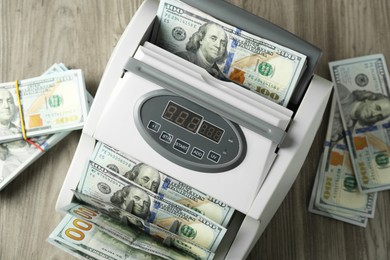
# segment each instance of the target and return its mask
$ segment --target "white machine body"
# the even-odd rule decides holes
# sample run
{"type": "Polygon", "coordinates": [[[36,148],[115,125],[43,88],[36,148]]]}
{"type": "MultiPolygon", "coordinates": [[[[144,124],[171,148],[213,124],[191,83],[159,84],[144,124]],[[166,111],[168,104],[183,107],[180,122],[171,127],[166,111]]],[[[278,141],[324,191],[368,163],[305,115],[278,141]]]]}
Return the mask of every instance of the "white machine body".
{"type": "MultiPolygon", "coordinates": [[[[86,124],[82,132],[80,141],[57,201],[56,209],[60,211],[74,199],[71,189],[75,189],[85,165],[91,155],[97,140],[105,143],[159,170],[212,196],[234,208],[237,212],[228,227],[228,231],[216,253],[216,259],[244,259],[250,252],[289,190],[301,168],[319,126],[332,89],[332,83],[315,75],[303,99],[295,113],[234,84],[217,80],[211,76],[204,70],[148,42],[159,2],[152,0],[146,0],[139,9],[126,29],[115,49],[104,73],[86,124]],[[244,138],[245,152],[235,165],[218,169],[212,165],[210,171],[199,170],[197,164],[192,168],[173,156],[167,156],[146,139],[140,128],[137,117],[143,101],[152,93],[166,93],[166,79],[187,83],[190,94],[183,92],[183,96],[219,114],[219,104],[232,104],[234,112],[246,114],[249,119],[262,122],[266,125],[265,135],[261,134],[249,122],[247,125],[236,122],[244,138]],[[266,135],[275,131],[285,133],[281,146],[266,135]],[[217,98],[219,102],[208,102],[200,96],[192,98],[190,93],[202,93],[213,98],[217,98]],[[123,73],[130,58],[141,67],[123,73]],[[163,76],[161,83],[153,78],[156,70],[163,76]]],[[[225,152],[204,151],[206,156],[216,154],[218,159],[225,152]]],[[[194,144],[188,144],[188,154],[192,151],[194,144]]],[[[230,113],[225,114],[222,110],[222,116],[229,119],[230,113]]],[[[172,138],[175,143],[175,133],[170,133],[172,138]]],[[[201,113],[193,110],[195,114],[201,113]]]]}

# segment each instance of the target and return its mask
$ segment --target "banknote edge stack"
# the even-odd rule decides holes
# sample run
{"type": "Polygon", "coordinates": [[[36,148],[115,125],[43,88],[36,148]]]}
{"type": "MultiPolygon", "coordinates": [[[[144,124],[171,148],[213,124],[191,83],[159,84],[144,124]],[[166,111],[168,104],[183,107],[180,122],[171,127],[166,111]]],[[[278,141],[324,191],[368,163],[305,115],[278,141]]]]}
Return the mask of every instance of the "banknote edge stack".
{"type": "MultiPolygon", "coordinates": [[[[34,144],[34,145],[22,139],[10,141],[10,142],[2,141],[0,145],[6,153],[0,161],[0,191],[2,190],[33,163],[41,157],[45,153],[70,134],[72,130],[66,131],[57,131],[54,133],[50,133],[46,135],[29,138],[34,144]],[[19,142],[25,144],[24,147],[14,149],[8,148],[6,147],[13,142],[19,142]],[[23,151],[25,146],[29,150],[23,151]],[[23,154],[20,156],[17,154],[23,154]]],[[[43,77],[54,76],[61,73],[70,71],[64,63],[55,63],[41,75],[43,77]]],[[[82,87],[85,91],[87,104],[88,108],[92,105],[93,99],[92,95],[85,88],[84,78],[82,78],[82,87]]],[[[5,85],[9,85],[9,83],[2,83],[0,87],[5,85]]],[[[82,126],[78,126],[75,130],[82,128],[82,126]]],[[[39,80],[40,76],[33,79],[39,80]]]]}

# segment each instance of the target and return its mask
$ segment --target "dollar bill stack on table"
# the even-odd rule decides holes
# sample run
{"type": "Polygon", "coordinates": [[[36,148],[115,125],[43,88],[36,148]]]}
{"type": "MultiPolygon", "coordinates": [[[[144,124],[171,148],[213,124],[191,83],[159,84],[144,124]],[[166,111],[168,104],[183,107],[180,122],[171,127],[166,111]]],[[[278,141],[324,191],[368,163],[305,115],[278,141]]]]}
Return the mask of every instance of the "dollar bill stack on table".
{"type": "MultiPolygon", "coordinates": [[[[62,210],[68,214],[50,236],[48,241],[78,257],[88,259],[212,259],[227,230],[235,210],[219,200],[191,187],[190,183],[184,183],[171,177],[169,172],[162,172],[104,143],[97,141],[94,151],[85,166],[77,187],[73,192],[74,196],[73,202],[62,210]]],[[[150,42],[158,47],[175,54],[202,68],[219,80],[231,82],[246,93],[254,92],[283,106],[287,105],[306,67],[307,60],[306,56],[279,44],[249,33],[223,22],[180,1],[174,0],[161,0],[150,42]],[[204,38],[197,47],[192,45],[200,33],[204,33],[204,38]]]]}
{"type": "Polygon", "coordinates": [[[70,131],[82,128],[86,119],[88,110],[92,102],[92,97],[86,90],[83,75],[81,70],[69,70],[64,64],[60,63],[52,66],[41,76],[29,79],[18,81],[18,87],[16,82],[0,83],[0,190],[1,190],[31,164],[44,154],[44,152],[48,150],[69,134],[70,131]],[[23,127],[25,130],[26,139],[23,139],[23,127]]]}
{"type": "Polygon", "coordinates": [[[335,90],[330,115],[323,155],[319,165],[309,207],[309,211],[363,227],[367,226],[367,219],[374,217],[377,192],[390,189],[390,88],[389,84],[390,79],[384,56],[380,54],[376,54],[331,62],[329,64],[330,70],[335,90]]]}

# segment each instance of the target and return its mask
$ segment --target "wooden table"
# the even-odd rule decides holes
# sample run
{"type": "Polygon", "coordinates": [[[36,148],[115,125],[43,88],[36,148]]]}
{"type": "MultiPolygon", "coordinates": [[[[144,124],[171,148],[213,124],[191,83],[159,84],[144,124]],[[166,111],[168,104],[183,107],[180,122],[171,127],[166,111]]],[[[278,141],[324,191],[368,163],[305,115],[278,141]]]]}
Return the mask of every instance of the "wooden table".
{"type": "MultiPolygon", "coordinates": [[[[113,48],[142,0],[86,0],[82,1],[64,0],[49,1],[45,0],[1,0],[0,5],[0,81],[5,82],[38,76],[55,62],[62,62],[71,68],[83,69],[88,90],[94,95],[113,48]]],[[[328,109],[307,158],[297,179],[280,208],[247,259],[338,259],[390,259],[390,191],[379,192],[374,219],[369,220],[367,228],[361,228],[309,213],[307,208],[327,124],[328,109]]],[[[231,2],[292,32],[322,49],[324,54],[316,72],[320,76],[330,80],[328,65],[330,61],[382,52],[390,62],[390,2],[386,0],[329,0],[325,1],[309,0],[232,0],[231,2]]],[[[55,203],[78,142],[80,130],[72,133],[27,169],[0,193],[0,259],[73,259],[72,257],[47,243],[46,239],[62,218],[55,210],[55,203]]]]}

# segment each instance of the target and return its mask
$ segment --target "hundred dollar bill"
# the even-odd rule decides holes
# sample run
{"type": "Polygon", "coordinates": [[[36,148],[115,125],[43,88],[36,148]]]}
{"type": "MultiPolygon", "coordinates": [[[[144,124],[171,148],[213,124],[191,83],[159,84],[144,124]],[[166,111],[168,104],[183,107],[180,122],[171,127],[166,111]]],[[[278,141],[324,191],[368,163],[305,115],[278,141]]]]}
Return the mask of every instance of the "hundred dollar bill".
{"type": "Polygon", "coordinates": [[[390,188],[390,175],[388,174],[390,169],[390,125],[389,114],[390,116],[389,75],[383,54],[372,55],[337,61],[329,63],[332,79],[335,85],[336,95],[338,101],[343,128],[346,134],[346,141],[350,151],[353,167],[358,183],[359,189],[365,193],[383,190],[390,188]]]}
{"type": "Polygon", "coordinates": [[[162,258],[144,251],[125,244],[99,229],[92,223],[82,219],[73,216],[69,214],[67,214],[47,239],[48,242],[66,251],[79,258],[86,259],[92,259],[105,260],[109,259],[114,260],[126,260],[149,259],[151,260],[164,259],[162,258]]]}
{"type": "Polygon", "coordinates": [[[48,238],[47,241],[48,242],[61,250],[69,254],[78,259],[87,260],[98,260],[98,259],[73,247],[63,243],[58,240],[48,238]]]}
{"type": "Polygon", "coordinates": [[[282,106],[287,106],[291,96],[306,66],[306,56],[302,54],[276,43],[249,33],[219,20],[178,0],[161,0],[157,14],[158,22],[156,22],[151,41],[158,46],[183,58],[203,68],[213,76],[221,80],[232,81],[282,106]]]}
{"type": "Polygon", "coordinates": [[[46,152],[67,136],[70,132],[62,132],[55,134],[46,136],[42,136],[29,139],[36,144],[32,145],[24,140],[14,141],[0,144],[0,191],[4,188],[14,179],[29,166],[39,158],[46,152]]]}
{"type": "MultiPolygon", "coordinates": [[[[57,134],[32,138],[33,142],[39,146],[37,147],[24,140],[20,140],[8,142],[0,144],[0,191],[15,178],[25,169],[31,164],[35,161],[41,156],[49,149],[69,134],[69,132],[63,132],[57,134]]],[[[60,65],[56,63],[51,66],[43,75],[47,75],[51,73],[59,72],[67,70],[66,65],[60,65]]]]}
{"type": "Polygon", "coordinates": [[[22,134],[23,124],[28,138],[38,136],[73,130],[82,128],[87,117],[88,107],[87,97],[83,75],[81,70],[70,70],[54,73],[34,78],[18,81],[20,100],[20,105],[17,99],[16,82],[4,83],[0,84],[0,100],[4,104],[0,109],[0,143],[7,142],[23,138],[22,134]],[[23,108],[20,111],[19,107],[23,108]]]}
{"type": "MultiPolygon", "coordinates": [[[[11,141],[0,144],[0,191],[30,165],[43,155],[47,151],[63,139],[71,132],[66,131],[64,132],[60,132],[55,134],[42,136],[31,138],[31,141],[36,144],[34,145],[24,140],[11,141]]],[[[65,71],[69,69],[62,63],[54,63],[43,75],[65,71]]],[[[93,97],[87,92],[88,107],[90,107],[93,101],[93,97]]]]}
{"type": "Polygon", "coordinates": [[[341,119],[333,115],[338,112],[338,108],[335,96],[333,96],[331,107],[322,163],[319,168],[319,178],[315,203],[317,207],[330,210],[372,218],[374,216],[377,193],[361,193],[358,188],[356,179],[352,167],[348,149],[343,138],[339,140],[332,140],[332,134],[335,126],[342,124],[335,121],[341,119]]]}
{"type": "Polygon", "coordinates": [[[166,199],[148,190],[141,187],[95,163],[90,161],[82,175],[76,191],[106,202],[110,202],[140,218],[144,219],[148,223],[152,223],[175,233],[182,237],[190,240],[194,243],[211,251],[215,252],[227,229],[221,226],[204,216],[192,210],[174,202],[166,199]],[[178,226],[173,232],[171,228],[173,226],[178,226]]]}
{"type": "Polygon", "coordinates": [[[362,227],[366,227],[367,226],[368,218],[366,217],[354,214],[351,214],[330,209],[321,207],[321,206],[315,203],[318,192],[316,191],[318,190],[320,173],[319,170],[322,164],[323,157],[321,154],[321,157],[320,162],[318,166],[314,184],[308,208],[309,212],[323,216],[331,218],[348,223],[362,227]]]}
{"type": "Polygon", "coordinates": [[[214,258],[214,253],[200,247],[195,244],[153,224],[147,223],[144,220],[116,207],[116,206],[77,192],[75,190],[75,197],[94,208],[75,203],[71,204],[63,209],[73,215],[84,219],[93,223],[105,232],[125,243],[168,259],[199,259],[208,260],[214,258]]]}
{"type": "Polygon", "coordinates": [[[140,162],[130,156],[123,153],[101,142],[98,142],[92,155],[91,160],[125,177],[141,186],[175,202],[190,208],[204,215],[222,226],[226,227],[234,213],[234,209],[218,200],[197,190],[192,187],[177,180],[157,170],[150,166],[140,162]]]}

